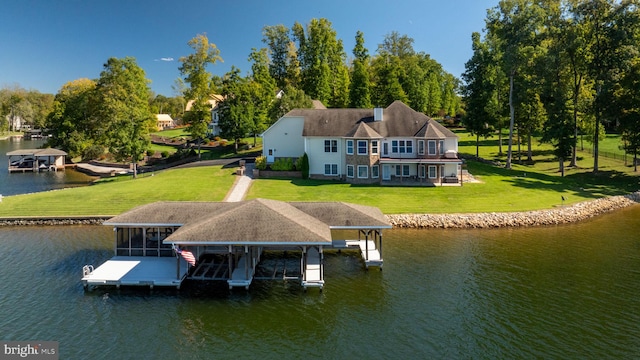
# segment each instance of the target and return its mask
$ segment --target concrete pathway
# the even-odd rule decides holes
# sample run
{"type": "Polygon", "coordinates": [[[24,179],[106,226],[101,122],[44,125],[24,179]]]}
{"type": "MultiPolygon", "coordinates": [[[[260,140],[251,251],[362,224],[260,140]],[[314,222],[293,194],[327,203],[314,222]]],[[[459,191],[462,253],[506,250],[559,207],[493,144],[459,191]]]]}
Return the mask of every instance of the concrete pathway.
{"type": "Polygon", "coordinates": [[[253,175],[254,163],[245,163],[245,172],[243,176],[238,176],[234,183],[234,184],[227,194],[223,201],[228,202],[238,202],[243,200],[250,186],[253,179],[252,177],[253,175]]]}

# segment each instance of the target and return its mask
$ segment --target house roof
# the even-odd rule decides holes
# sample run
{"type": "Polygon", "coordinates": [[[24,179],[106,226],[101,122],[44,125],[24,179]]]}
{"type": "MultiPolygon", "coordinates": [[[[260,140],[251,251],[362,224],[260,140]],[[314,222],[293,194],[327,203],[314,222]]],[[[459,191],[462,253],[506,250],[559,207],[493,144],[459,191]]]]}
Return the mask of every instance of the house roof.
{"type": "MultiPolygon", "coordinates": [[[[225,98],[221,95],[216,94],[212,94],[207,101],[211,108],[211,109],[215,109],[219,102],[222,102],[225,98]]],[[[190,111],[192,107],[195,100],[189,100],[186,105],[185,110],[186,111],[190,111]]]]}
{"type": "Polygon", "coordinates": [[[214,244],[218,245],[237,244],[265,245],[274,244],[301,245],[326,244],[332,242],[330,228],[391,228],[390,224],[378,208],[345,203],[325,203],[285,202],[263,199],[255,199],[250,201],[236,202],[158,202],[140,206],[106,221],[103,225],[120,226],[180,226],[180,228],[163,241],[170,243],[197,244],[214,244]]]}
{"type": "Polygon", "coordinates": [[[400,101],[396,101],[383,110],[383,121],[374,121],[374,109],[294,109],[284,116],[302,116],[305,120],[302,136],[353,137],[377,138],[382,137],[414,137],[437,138],[457,137],[454,133],[424,114],[412,109],[400,101]],[[360,123],[368,126],[361,128],[360,123]]]}
{"type": "Polygon", "coordinates": [[[173,120],[169,114],[156,114],[156,117],[157,121],[162,122],[169,122],[173,121],[173,120]]]}

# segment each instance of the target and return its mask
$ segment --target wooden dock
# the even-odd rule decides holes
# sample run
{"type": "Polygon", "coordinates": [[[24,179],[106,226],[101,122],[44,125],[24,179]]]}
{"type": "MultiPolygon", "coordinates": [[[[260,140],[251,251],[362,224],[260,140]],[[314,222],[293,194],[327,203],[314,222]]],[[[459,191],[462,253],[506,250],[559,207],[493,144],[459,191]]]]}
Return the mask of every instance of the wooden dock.
{"type": "Polygon", "coordinates": [[[152,288],[155,286],[166,286],[179,288],[187,273],[187,264],[184,260],[173,257],[115,256],[94,270],[88,266],[84,268],[82,282],[84,287],[87,288],[94,286],[109,285],[119,287],[123,285],[128,286],[148,286],[152,288]]]}

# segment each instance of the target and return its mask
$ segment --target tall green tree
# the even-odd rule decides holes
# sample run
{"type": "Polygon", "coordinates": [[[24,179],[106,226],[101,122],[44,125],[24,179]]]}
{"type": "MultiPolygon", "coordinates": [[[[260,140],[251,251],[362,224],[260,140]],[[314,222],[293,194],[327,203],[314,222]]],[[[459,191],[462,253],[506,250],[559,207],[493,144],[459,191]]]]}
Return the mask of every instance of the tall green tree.
{"type": "Polygon", "coordinates": [[[189,101],[193,101],[190,111],[184,115],[184,121],[189,125],[188,129],[192,137],[198,141],[198,155],[200,158],[200,145],[207,133],[208,125],[211,121],[211,108],[208,101],[212,92],[212,75],[207,70],[207,66],[212,65],[219,61],[222,61],[219,50],[214,43],[210,43],[206,34],[199,34],[187,43],[192,48],[194,52],[187,56],[180,58],[181,65],[179,68],[180,73],[187,87],[184,92],[185,98],[189,101]]]}
{"type": "Polygon", "coordinates": [[[346,65],[346,54],[344,50],[342,40],[338,39],[330,21],[324,18],[311,20],[305,29],[300,23],[296,22],[292,28],[293,38],[298,44],[298,58],[300,65],[301,88],[310,96],[323,102],[331,107],[344,107],[349,105],[349,74],[346,65]]]}
{"type": "Polygon", "coordinates": [[[352,66],[350,89],[350,107],[355,108],[371,108],[371,102],[370,89],[371,87],[369,73],[369,57],[367,48],[365,46],[364,34],[360,31],[358,31],[355,38],[356,42],[353,51],[354,58],[352,66]]]}
{"type": "Polygon", "coordinates": [[[269,50],[270,60],[269,67],[269,71],[278,88],[283,89],[289,82],[288,78],[289,76],[288,70],[290,65],[291,59],[289,55],[290,47],[292,41],[289,35],[289,29],[283,24],[271,26],[265,26],[262,31],[263,35],[262,41],[266,44],[269,50]]]}
{"type": "Polygon", "coordinates": [[[222,95],[224,99],[219,105],[220,126],[222,135],[226,138],[234,140],[234,148],[237,153],[240,141],[255,129],[255,121],[257,110],[255,101],[256,95],[256,84],[240,76],[240,70],[232,65],[232,69],[223,77],[222,95]]]}
{"type": "Polygon", "coordinates": [[[619,118],[622,142],[624,150],[628,153],[634,155],[634,171],[637,171],[638,157],[640,153],[640,92],[637,90],[640,89],[640,56],[637,55],[629,61],[629,66],[624,76],[621,80],[620,86],[616,90],[616,100],[615,104],[621,110],[621,114],[619,118]]]}
{"type": "Polygon", "coordinates": [[[155,129],[155,120],[150,110],[149,101],[150,90],[148,86],[150,82],[146,77],[144,71],[137,64],[134,58],[127,57],[122,59],[112,58],[108,59],[98,80],[94,91],[96,110],[94,114],[99,120],[104,122],[104,133],[103,139],[108,146],[110,151],[119,161],[128,160],[133,164],[134,177],[137,177],[137,164],[143,157],[150,144],[149,133],[155,129]]]}
{"type": "Polygon", "coordinates": [[[560,9],[560,1],[553,0],[544,2],[546,15],[543,35],[544,39],[544,55],[540,57],[538,71],[542,84],[540,91],[540,97],[546,111],[547,117],[543,131],[542,141],[552,143],[554,147],[554,152],[558,160],[561,176],[565,175],[564,163],[570,156],[575,145],[573,113],[571,107],[572,103],[573,77],[570,60],[567,52],[567,48],[571,40],[565,26],[560,9]]]}
{"type": "Polygon", "coordinates": [[[509,77],[510,89],[509,93],[510,115],[508,148],[506,164],[506,168],[511,169],[513,139],[515,119],[515,111],[514,94],[516,90],[515,77],[537,46],[536,34],[538,34],[544,15],[541,8],[535,0],[501,0],[498,6],[488,11],[487,27],[489,31],[495,34],[500,41],[498,42],[502,53],[502,65],[509,77]]]}
{"type": "Polygon", "coordinates": [[[574,8],[574,15],[577,20],[584,24],[585,43],[588,48],[587,63],[587,71],[595,84],[595,98],[593,104],[593,109],[595,124],[593,144],[594,148],[594,159],[593,172],[599,172],[599,144],[600,126],[607,117],[612,118],[620,111],[614,107],[611,107],[613,94],[627,50],[633,37],[629,32],[633,31],[631,26],[625,26],[625,22],[637,14],[637,1],[633,0],[618,1],[614,0],[592,0],[579,2],[574,8]]]}
{"type": "Polygon", "coordinates": [[[96,85],[95,81],[85,78],[81,78],[64,84],[55,96],[52,111],[47,115],[46,125],[51,136],[48,141],[49,146],[63,149],[72,157],[82,156],[89,161],[89,152],[85,151],[94,145],[103,151],[99,137],[101,133],[99,123],[93,114],[94,106],[91,102],[96,85]]]}
{"type": "Polygon", "coordinates": [[[466,113],[463,119],[464,125],[470,132],[476,136],[476,158],[479,158],[479,145],[480,137],[488,138],[492,133],[497,120],[496,106],[491,106],[496,100],[496,87],[495,74],[493,64],[493,58],[486,41],[482,41],[480,33],[474,32],[472,35],[472,42],[473,56],[465,63],[465,71],[462,77],[465,83],[463,90],[466,107],[466,113]]]}
{"type": "Polygon", "coordinates": [[[252,63],[251,91],[250,92],[254,98],[253,104],[255,107],[255,113],[252,122],[251,131],[254,137],[254,147],[256,144],[258,134],[262,133],[267,127],[269,111],[276,94],[276,83],[269,71],[269,61],[266,48],[258,50],[254,48],[250,54],[249,59],[252,63]]]}

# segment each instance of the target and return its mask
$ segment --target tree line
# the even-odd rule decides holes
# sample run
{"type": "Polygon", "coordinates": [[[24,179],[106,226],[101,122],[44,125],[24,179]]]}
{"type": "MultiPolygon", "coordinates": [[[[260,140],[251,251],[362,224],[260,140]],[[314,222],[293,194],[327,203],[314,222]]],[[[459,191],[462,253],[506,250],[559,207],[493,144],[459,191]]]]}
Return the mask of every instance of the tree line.
{"type": "MultiPolygon", "coordinates": [[[[570,161],[569,166],[576,166],[578,136],[584,135],[592,142],[594,149],[593,171],[598,173],[598,142],[606,128],[620,132],[626,152],[636,156],[640,150],[640,23],[637,0],[501,0],[497,6],[488,10],[483,36],[477,32],[472,34],[473,56],[465,65],[463,92],[466,112],[463,122],[476,136],[477,141],[498,131],[501,137],[502,129],[509,128],[509,134],[506,167],[511,168],[515,131],[519,140],[530,145],[533,134],[540,134],[542,142],[552,143],[563,176],[565,161],[570,161]]],[[[526,159],[531,160],[532,155],[529,146],[526,159]]],[[[502,138],[499,138],[500,150],[502,155],[502,138]]]]}
{"type": "Polygon", "coordinates": [[[194,53],[181,58],[181,76],[176,85],[185,98],[194,100],[196,110],[184,115],[195,138],[203,138],[210,116],[206,111],[210,94],[221,94],[224,100],[219,104],[220,126],[224,137],[237,141],[249,134],[259,134],[293,108],[310,108],[313,100],[318,100],[329,108],[370,108],[376,106],[385,107],[396,100],[401,100],[417,111],[433,116],[453,116],[462,113],[462,103],[459,94],[460,80],[443,70],[442,66],[427,54],[413,50],[413,38],[394,32],[387,35],[373,56],[369,55],[362,32],[356,32],[353,57],[347,57],[343,44],[328,19],[313,19],[305,26],[297,22],[290,28],[284,25],[264,26],[263,31],[263,48],[251,50],[248,58],[252,69],[244,76],[236,66],[222,76],[212,76],[205,68],[221,60],[219,49],[202,33],[189,42],[194,53]],[[275,96],[281,90],[281,96],[275,96]]]}
{"type": "Polygon", "coordinates": [[[311,108],[312,100],[318,100],[328,107],[339,108],[351,107],[358,108],[385,107],[396,100],[401,100],[416,110],[429,115],[454,116],[463,112],[459,93],[460,81],[442,69],[441,65],[427,54],[413,50],[413,38],[394,32],[388,34],[378,46],[376,54],[370,55],[365,45],[364,33],[358,31],[355,36],[356,43],[349,58],[329,19],[313,19],[305,26],[297,22],[290,28],[283,25],[266,26],[262,29],[264,48],[252,49],[248,57],[252,68],[244,75],[235,65],[223,76],[212,75],[207,68],[222,60],[219,49],[202,33],[187,42],[193,52],[180,58],[179,77],[173,86],[176,96],[153,95],[144,71],[132,57],[108,59],[98,79],[75,79],[64,84],[55,96],[15,90],[0,91],[0,120],[6,120],[9,113],[19,116],[36,127],[47,128],[51,135],[48,145],[66,150],[71,157],[96,158],[108,151],[118,160],[129,160],[135,164],[141,159],[149,146],[149,133],[155,129],[155,113],[168,113],[185,123],[194,140],[200,144],[207,136],[208,125],[212,119],[210,100],[212,95],[221,95],[222,100],[218,105],[219,122],[223,137],[234,141],[237,147],[239,140],[252,133],[255,137],[293,108],[311,108]],[[191,100],[190,111],[185,111],[185,104],[191,100]]]}

